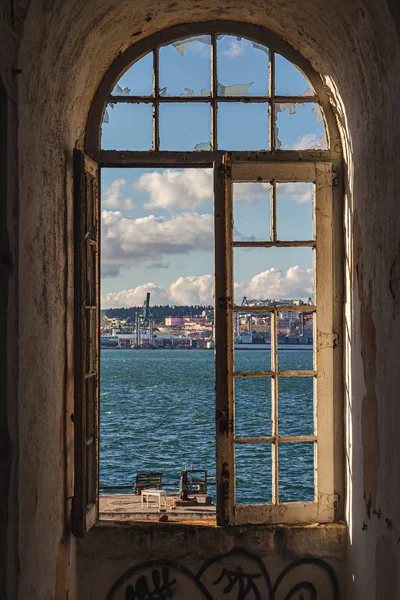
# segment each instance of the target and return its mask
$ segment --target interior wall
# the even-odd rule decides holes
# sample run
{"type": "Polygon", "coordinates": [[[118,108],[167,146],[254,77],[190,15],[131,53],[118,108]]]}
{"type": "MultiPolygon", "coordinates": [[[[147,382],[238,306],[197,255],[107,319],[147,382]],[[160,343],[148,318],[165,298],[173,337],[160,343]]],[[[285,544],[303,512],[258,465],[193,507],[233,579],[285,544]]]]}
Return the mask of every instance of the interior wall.
{"type": "Polygon", "coordinates": [[[0,566],[0,598],[7,598],[7,589],[15,589],[18,563],[17,552],[18,519],[17,506],[17,468],[18,446],[17,413],[18,385],[17,369],[18,351],[18,242],[17,234],[18,220],[17,171],[17,61],[18,42],[12,5],[9,0],[0,0],[0,197],[0,566]]]}
{"type": "MultiPolygon", "coordinates": [[[[74,598],[75,542],[67,532],[72,480],[64,471],[71,458],[72,366],[72,202],[71,156],[75,144],[82,146],[88,108],[102,76],[116,55],[138,39],[164,27],[184,22],[226,18],[263,25],[286,40],[324,76],[342,129],[346,166],[346,328],[341,342],[346,345],[347,514],[349,525],[348,598],[397,598],[399,593],[395,565],[399,566],[400,506],[399,438],[397,434],[399,374],[395,348],[399,336],[400,252],[400,220],[396,210],[399,200],[398,142],[400,135],[399,111],[396,106],[399,97],[400,21],[395,0],[337,0],[334,4],[318,0],[296,3],[285,0],[224,3],[219,0],[128,1],[102,0],[32,0],[26,19],[18,58],[19,104],[19,319],[19,341],[18,378],[19,446],[18,494],[19,512],[18,558],[20,567],[19,594],[9,597],[74,598]]],[[[24,14],[27,1],[16,3],[24,14]]],[[[131,548],[137,543],[130,532],[131,548]]],[[[102,558],[109,556],[105,543],[102,558]]]]}

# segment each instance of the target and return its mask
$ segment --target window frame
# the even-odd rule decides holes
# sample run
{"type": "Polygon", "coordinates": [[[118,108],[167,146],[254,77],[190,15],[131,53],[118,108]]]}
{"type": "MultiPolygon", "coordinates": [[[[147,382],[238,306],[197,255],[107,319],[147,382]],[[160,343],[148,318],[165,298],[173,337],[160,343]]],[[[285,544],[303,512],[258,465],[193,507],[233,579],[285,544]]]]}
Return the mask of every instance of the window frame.
{"type": "MultiPolygon", "coordinates": [[[[235,509],[233,493],[234,487],[229,484],[232,474],[220,459],[232,446],[232,414],[226,414],[226,401],[221,402],[221,394],[216,394],[217,494],[217,525],[250,523],[270,523],[327,522],[339,519],[343,516],[343,504],[338,501],[344,497],[343,440],[343,383],[341,342],[343,302],[343,246],[342,219],[343,209],[341,144],[336,119],[321,79],[306,60],[281,39],[259,26],[227,21],[214,21],[171,27],[138,41],[118,56],[105,75],[96,92],[88,117],[83,151],[98,168],[117,167],[135,168],[148,167],[160,168],[164,167],[187,168],[205,167],[214,169],[214,202],[223,212],[216,210],[215,225],[215,309],[219,319],[216,335],[216,347],[223,347],[225,357],[221,364],[229,358],[230,296],[227,289],[227,274],[232,264],[226,249],[229,244],[229,181],[232,175],[231,166],[245,164],[268,169],[270,163],[283,166],[284,170],[319,166],[329,179],[331,221],[326,231],[331,237],[331,278],[324,293],[329,303],[330,328],[319,327],[321,331],[330,331],[329,337],[318,338],[317,345],[324,344],[332,354],[329,367],[331,374],[328,407],[331,436],[331,448],[326,469],[328,481],[328,496],[322,494],[317,504],[320,508],[309,510],[303,504],[290,512],[262,507],[243,516],[245,511],[235,509]],[[302,150],[226,151],[213,149],[209,151],[121,151],[100,149],[100,134],[103,115],[112,90],[119,79],[131,65],[156,47],[196,35],[212,35],[214,40],[217,34],[237,35],[257,42],[282,55],[304,73],[313,87],[323,112],[329,145],[327,150],[302,150]]],[[[84,428],[78,421],[84,419],[83,412],[77,405],[81,401],[75,385],[75,496],[82,496],[84,484],[82,476],[82,432],[84,428]]],[[[94,518],[83,527],[75,527],[75,535],[82,537],[98,518],[99,435],[96,439],[97,449],[96,475],[97,483],[97,505],[94,518]]],[[[229,382],[225,373],[216,367],[216,389],[225,389],[228,398],[232,395],[233,376],[229,382]]],[[[83,524],[85,507],[82,498],[74,497],[73,522],[83,524]]],[[[75,207],[75,231],[79,230],[83,208],[77,203],[75,207]]],[[[81,326],[76,306],[75,336],[77,349],[81,336],[81,326]]],[[[75,364],[75,380],[82,374],[78,352],[75,364]]],[[[326,228],[326,222],[315,213],[321,227],[326,228]]],[[[79,236],[75,238],[76,252],[80,252],[79,236]]],[[[285,102],[299,99],[284,96],[285,102]]],[[[79,183],[75,182],[75,194],[79,188],[79,183]]],[[[96,397],[97,407],[99,390],[97,385],[96,397]]],[[[97,256],[99,270],[100,251],[97,256]]]]}
{"type": "MultiPolygon", "coordinates": [[[[222,524],[287,524],[334,521],[337,498],[334,487],[334,462],[333,383],[334,349],[338,338],[333,328],[333,275],[332,202],[333,176],[332,163],[280,163],[236,162],[228,154],[223,157],[223,168],[218,170],[215,186],[215,251],[216,299],[215,312],[216,348],[216,432],[217,454],[217,523],[222,524]],[[314,258],[315,304],[306,308],[315,314],[314,368],[312,372],[304,371],[296,376],[314,376],[315,427],[313,436],[279,436],[278,403],[278,382],[280,378],[293,376],[294,371],[280,372],[277,362],[276,314],[280,311],[297,311],[298,306],[272,306],[248,307],[249,312],[270,312],[273,317],[273,331],[271,336],[272,371],[259,374],[234,372],[234,352],[233,325],[235,312],[243,311],[243,307],[234,304],[233,247],[265,247],[294,246],[295,242],[280,242],[276,239],[263,242],[233,242],[233,209],[232,186],[233,182],[311,182],[315,184],[314,217],[314,240],[295,243],[299,247],[313,247],[315,254],[314,258]],[[253,444],[272,444],[272,504],[235,504],[236,475],[235,444],[250,443],[250,438],[235,438],[235,421],[234,378],[251,376],[262,377],[273,381],[272,409],[273,435],[263,438],[254,438],[253,444]],[[282,443],[305,442],[314,443],[314,502],[278,502],[278,446],[282,443]]],[[[275,215],[275,210],[271,206],[271,213],[275,215]]]]}
{"type": "Polygon", "coordinates": [[[97,163],[75,148],[73,157],[74,175],[74,374],[74,461],[75,465],[74,480],[74,492],[72,506],[72,529],[75,537],[84,537],[86,532],[99,520],[99,425],[100,351],[99,345],[100,321],[100,211],[99,167],[97,163]]]}

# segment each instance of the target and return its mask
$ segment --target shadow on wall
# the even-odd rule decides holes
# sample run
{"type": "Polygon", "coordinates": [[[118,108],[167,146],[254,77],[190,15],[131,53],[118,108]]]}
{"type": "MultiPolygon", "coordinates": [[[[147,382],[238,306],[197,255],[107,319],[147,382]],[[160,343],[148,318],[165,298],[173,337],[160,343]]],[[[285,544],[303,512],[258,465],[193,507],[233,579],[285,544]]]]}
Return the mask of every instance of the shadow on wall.
{"type": "Polygon", "coordinates": [[[317,600],[336,600],[340,598],[338,581],[332,567],[323,560],[316,558],[306,558],[294,561],[283,569],[272,584],[270,575],[261,559],[243,549],[237,548],[226,554],[207,560],[195,575],[185,567],[173,561],[165,560],[149,561],[132,568],[123,574],[112,587],[107,596],[107,600],[166,600],[170,598],[178,600],[216,600],[223,598],[234,600],[294,600],[295,598],[317,600]]]}

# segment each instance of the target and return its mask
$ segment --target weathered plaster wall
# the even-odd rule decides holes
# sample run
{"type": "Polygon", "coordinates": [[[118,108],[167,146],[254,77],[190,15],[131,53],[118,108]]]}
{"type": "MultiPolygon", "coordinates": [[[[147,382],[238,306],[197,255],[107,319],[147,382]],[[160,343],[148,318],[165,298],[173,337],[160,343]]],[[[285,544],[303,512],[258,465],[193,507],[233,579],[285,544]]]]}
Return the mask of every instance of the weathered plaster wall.
{"type": "Polygon", "coordinates": [[[104,524],[96,528],[87,540],[79,542],[78,597],[90,600],[100,598],[111,600],[130,598],[146,598],[145,590],[154,594],[157,589],[158,573],[161,587],[165,582],[169,583],[173,598],[179,600],[218,599],[235,600],[239,598],[273,600],[294,597],[288,594],[298,586],[298,593],[308,594],[313,586],[318,598],[333,600],[343,596],[343,588],[345,563],[346,527],[341,525],[281,528],[248,526],[223,529],[212,527],[154,523],[113,526],[104,524]]]}
{"type": "Polygon", "coordinates": [[[7,588],[14,589],[17,575],[17,536],[18,528],[17,505],[17,458],[18,454],[17,427],[17,403],[18,315],[18,236],[17,155],[17,76],[13,68],[17,63],[18,39],[11,2],[3,0],[0,3],[0,191],[0,566],[0,598],[7,597],[7,588]]]}
{"type": "MultiPolygon", "coordinates": [[[[137,39],[166,26],[183,22],[227,18],[263,25],[290,42],[325,77],[342,127],[346,164],[347,293],[346,298],[346,380],[348,503],[347,513],[350,527],[348,571],[348,598],[383,598],[399,596],[400,582],[396,581],[394,565],[399,566],[400,507],[399,498],[400,474],[398,470],[400,437],[397,432],[400,371],[397,367],[396,347],[399,336],[399,256],[400,222],[398,212],[400,173],[398,169],[400,126],[398,104],[400,85],[400,22],[396,2],[381,0],[352,0],[291,2],[286,0],[244,2],[240,0],[165,1],[109,0],[32,0],[25,24],[18,60],[19,74],[19,343],[18,405],[19,419],[19,593],[9,597],[58,598],[78,597],[74,591],[75,544],[67,532],[72,476],[63,474],[70,457],[72,397],[72,336],[70,316],[72,304],[71,152],[76,143],[82,144],[86,118],[94,93],[104,73],[116,55],[137,39]],[[386,577],[385,565],[392,565],[391,579],[386,577]]],[[[116,576],[135,563],[137,543],[132,533],[119,540],[126,554],[116,564],[106,542],[91,552],[82,544],[78,558],[92,570],[98,564],[116,576]]],[[[194,562],[215,554],[216,535],[231,535],[213,532],[194,562]]],[[[224,540],[224,552],[247,541],[224,540]]],[[[91,538],[106,534],[95,531],[91,538]]],[[[152,547],[145,556],[154,556],[152,547]]],[[[85,585],[82,570],[80,586],[85,585]]]]}

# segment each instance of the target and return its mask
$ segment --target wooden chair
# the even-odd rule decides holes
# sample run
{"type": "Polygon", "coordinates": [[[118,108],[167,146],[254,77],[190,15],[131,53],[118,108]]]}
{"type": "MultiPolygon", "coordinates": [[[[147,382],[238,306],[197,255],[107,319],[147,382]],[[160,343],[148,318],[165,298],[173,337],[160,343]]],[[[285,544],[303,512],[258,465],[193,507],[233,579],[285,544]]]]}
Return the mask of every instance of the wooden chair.
{"type": "Polygon", "coordinates": [[[134,489],[136,494],[140,495],[143,489],[162,489],[162,472],[148,472],[146,473],[136,473],[136,477],[134,489]]]}

